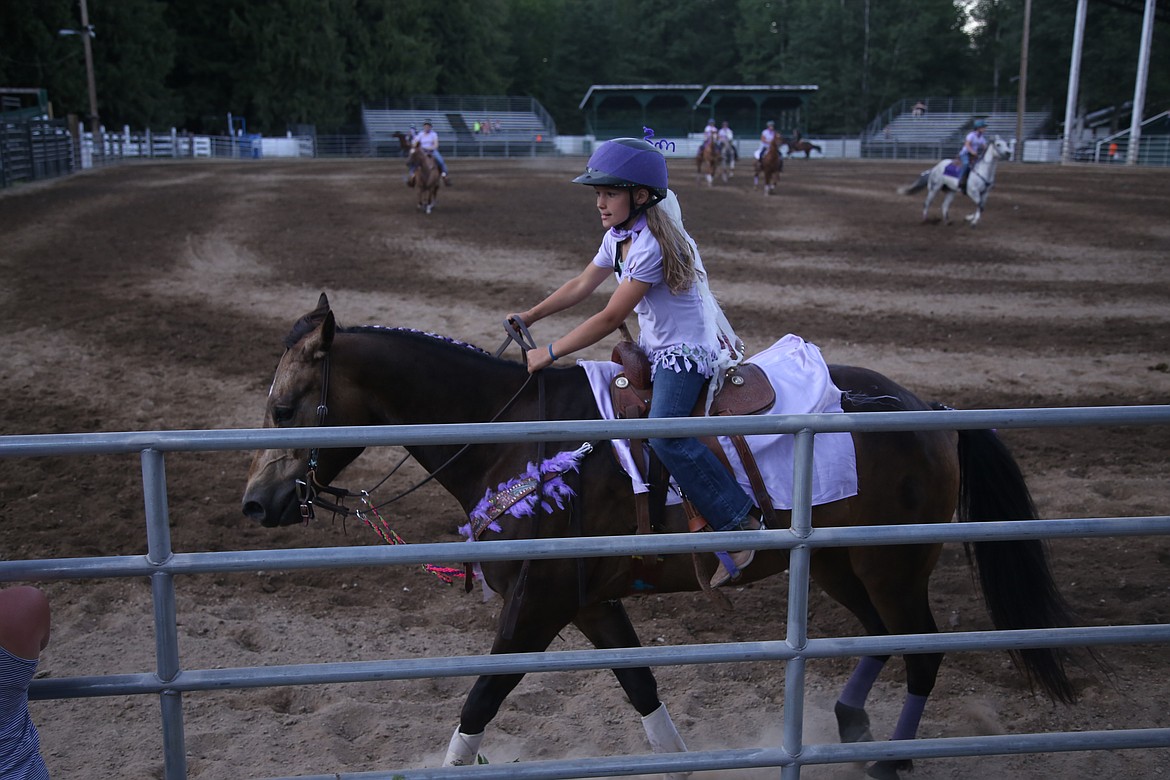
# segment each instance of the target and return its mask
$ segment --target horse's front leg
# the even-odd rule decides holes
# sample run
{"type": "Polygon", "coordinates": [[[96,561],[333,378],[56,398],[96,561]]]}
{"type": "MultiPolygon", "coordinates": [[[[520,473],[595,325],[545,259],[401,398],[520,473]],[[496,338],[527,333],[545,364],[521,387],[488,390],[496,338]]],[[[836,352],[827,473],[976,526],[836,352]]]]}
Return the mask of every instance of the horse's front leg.
{"type": "Polygon", "coordinates": [[[932,185],[928,187],[928,192],[924,202],[922,214],[922,221],[925,223],[928,219],[929,210],[932,203],[940,189],[932,185]]]}
{"type": "MultiPolygon", "coordinates": [[[[650,667],[613,669],[613,671],[631,703],[639,713],[652,750],[656,753],[686,752],[687,748],[670,717],[665,705],[659,700],[656,680],[650,667]]],[[[640,647],[640,642],[621,601],[613,600],[583,608],[573,622],[597,649],[640,647]]],[[[670,773],[665,776],[666,780],[682,780],[690,773],[670,773]]]]}
{"type": "MultiPolygon", "coordinates": [[[[512,637],[505,637],[505,622],[509,612],[507,606],[502,612],[495,640],[491,649],[492,654],[535,652],[545,651],[556,636],[573,618],[577,608],[577,593],[572,580],[547,576],[549,567],[566,562],[533,562],[525,597],[518,606],[519,611],[512,637]]],[[[486,727],[497,714],[502,703],[523,678],[523,674],[480,676],[469,693],[461,711],[460,722],[450,741],[443,766],[476,765],[486,727]]],[[[514,585],[505,598],[505,604],[510,604],[514,591],[514,585]]]]}
{"type": "Polygon", "coordinates": [[[974,198],[976,210],[971,214],[966,217],[966,219],[973,228],[979,221],[984,205],[984,200],[983,193],[980,193],[978,198],[974,198]]]}

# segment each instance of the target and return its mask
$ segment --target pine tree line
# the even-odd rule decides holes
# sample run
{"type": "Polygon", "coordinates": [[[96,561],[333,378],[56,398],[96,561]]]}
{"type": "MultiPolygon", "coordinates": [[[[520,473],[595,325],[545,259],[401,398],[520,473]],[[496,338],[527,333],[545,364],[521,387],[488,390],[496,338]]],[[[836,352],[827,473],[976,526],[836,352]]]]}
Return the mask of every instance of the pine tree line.
{"type": "MultiPolygon", "coordinates": [[[[1013,96],[1016,91],[1024,0],[673,0],[661,3],[604,0],[196,0],[88,0],[100,114],[106,126],[174,127],[203,132],[226,132],[226,113],[247,117],[249,130],[279,134],[295,124],[313,124],[322,132],[340,132],[357,124],[361,102],[419,94],[506,94],[535,96],[552,114],[562,133],[582,132],[584,120],[576,107],[591,83],[817,84],[811,132],[834,135],[859,133],[877,113],[899,99],[927,96],[1013,96]]],[[[84,64],[78,38],[58,35],[58,30],[79,27],[78,0],[6,0],[0,6],[0,86],[45,88],[58,115],[88,112],[84,64]]],[[[1089,111],[1132,99],[1142,17],[1095,0],[1089,3],[1080,95],[1089,111]]],[[[1029,103],[1064,106],[1076,5],[1071,0],[1033,0],[1028,77],[1029,103]]],[[[1156,24],[1146,108],[1170,108],[1170,24],[1156,24]]]]}

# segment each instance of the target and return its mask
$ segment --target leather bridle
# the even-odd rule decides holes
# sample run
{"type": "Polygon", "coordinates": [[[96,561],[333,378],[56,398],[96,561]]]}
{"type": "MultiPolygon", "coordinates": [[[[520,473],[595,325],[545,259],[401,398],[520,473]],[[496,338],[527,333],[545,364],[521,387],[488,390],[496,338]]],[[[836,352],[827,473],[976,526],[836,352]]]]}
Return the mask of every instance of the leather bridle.
{"type": "MultiPolygon", "coordinates": [[[[423,479],[411,487],[376,505],[370,503],[370,496],[398,471],[410,456],[407,452],[384,478],[369,490],[353,491],[345,488],[321,484],[316,477],[321,447],[311,448],[305,477],[294,481],[302,519],[307,522],[315,517],[314,507],[318,506],[343,517],[361,516],[365,510],[351,508],[344,504],[345,499],[359,498],[371,512],[402,499],[434,479],[442,471],[456,460],[470,447],[469,442],[423,479]],[[333,496],[337,501],[323,500],[321,494],[333,496]]],[[[520,347],[526,364],[526,353],[535,347],[535,343],[527,327],[522,321],[509,318],[504,323],[506,337],[494,354],[498,359],[513,341],[520,347]]],[[[496,422],[511,408],[527,387],[534,375],[537,379],[539,419],[544,419],[546,406],[544,377],[540,371],[535,375],[529,374],[522,385],[489,422],[496,422]]],[[[324,427],[329,412],[328,399],[331,371],[331,357],[327,352],[322,361],[321,394],[316,411],[316,427],[324,427]]],[[[539,441],[537,463],[543,461],[545,444],[539,441]]]]}

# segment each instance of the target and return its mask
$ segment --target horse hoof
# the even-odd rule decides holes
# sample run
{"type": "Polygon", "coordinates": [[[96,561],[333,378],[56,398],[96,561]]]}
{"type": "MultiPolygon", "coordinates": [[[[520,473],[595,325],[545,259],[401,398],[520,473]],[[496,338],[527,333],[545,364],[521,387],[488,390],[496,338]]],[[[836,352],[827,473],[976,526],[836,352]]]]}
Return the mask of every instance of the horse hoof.
{"type": "Polygon", "coordinates": [[[870,722],[867,714],[864,709],[853,707],[838,701],[833,709],[838,723],[840,741],[845,744],[852,743],[874,741],[870,728],[870,722]]]}
{"type": "Polygon", "coordinates": [[[878,780],[900,780],[899,770],[912,771],[912,762],[909,760],[889,760],[876,762],[868,766],[866,770],[866,776],[878,780]]]}

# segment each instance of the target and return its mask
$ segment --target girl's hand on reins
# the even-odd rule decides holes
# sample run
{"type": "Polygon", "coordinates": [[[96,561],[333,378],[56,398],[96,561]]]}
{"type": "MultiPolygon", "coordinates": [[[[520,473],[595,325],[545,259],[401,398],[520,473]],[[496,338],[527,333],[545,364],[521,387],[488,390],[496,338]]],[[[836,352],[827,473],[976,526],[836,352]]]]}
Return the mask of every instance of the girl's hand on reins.
{"type": "Polygon", "coordinates": [[[534,348],[526,351],[527,366],[530,374],[537,372],[552,365],[553,360],[549,349],[534,348]]]}

